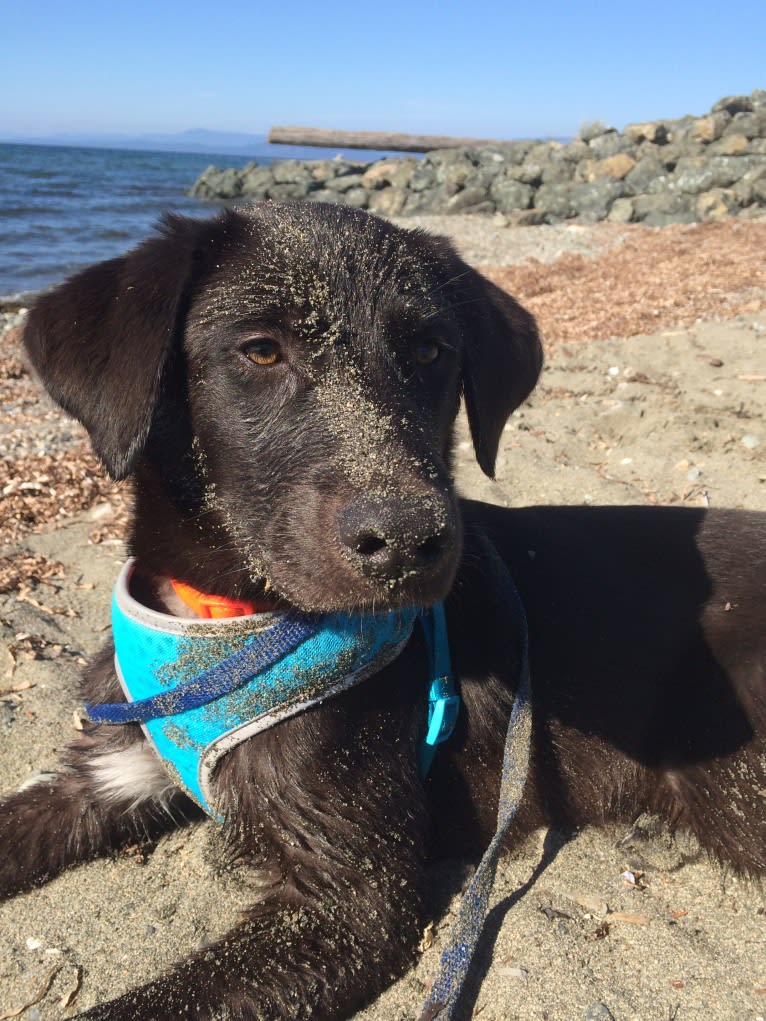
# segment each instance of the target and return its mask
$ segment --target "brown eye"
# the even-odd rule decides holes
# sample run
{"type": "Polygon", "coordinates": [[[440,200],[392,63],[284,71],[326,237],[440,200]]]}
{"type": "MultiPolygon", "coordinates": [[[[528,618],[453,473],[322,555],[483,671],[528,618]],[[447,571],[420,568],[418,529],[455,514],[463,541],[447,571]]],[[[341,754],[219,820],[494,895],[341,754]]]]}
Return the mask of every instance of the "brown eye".
{"type": "Polygon", "coordinates": [[[272,340],[264,338],[250,341],[243,349],[243,352],[247,358],[255,364],[264,367],[270,367],[282,362],[282,353],[279,344],[272,340]]]}
{"type": "Polygon", "coordinates": [[[438,342],[432,339],[426,339],[418,343],[414,349],[414,357],[416,362],[422,366],[427,366],[433,364],[439,357],[441,352],[441,348],[438,342]]]}

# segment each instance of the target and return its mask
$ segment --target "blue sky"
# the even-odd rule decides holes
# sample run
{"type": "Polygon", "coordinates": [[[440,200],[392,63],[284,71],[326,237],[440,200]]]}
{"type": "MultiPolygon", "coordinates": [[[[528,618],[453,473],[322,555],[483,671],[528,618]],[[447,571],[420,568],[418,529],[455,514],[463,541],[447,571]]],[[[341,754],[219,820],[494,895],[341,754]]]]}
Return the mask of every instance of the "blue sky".
{"type": "Polygon", "coordinates": [[[680,0],[622,2],[481,0],[389,0],[385,2],[291,2],[163,0],[0,0],[2,59],[0,67],[0,137],[71,132],[172,132],[195,128],[262,133],[275,124],[471,135],[498,138],[574,135],[583,121],[598,119],[620,128],[631,121],[705,112],[717,98],[766,86],[766,0],[710,4],[680,0]]]}

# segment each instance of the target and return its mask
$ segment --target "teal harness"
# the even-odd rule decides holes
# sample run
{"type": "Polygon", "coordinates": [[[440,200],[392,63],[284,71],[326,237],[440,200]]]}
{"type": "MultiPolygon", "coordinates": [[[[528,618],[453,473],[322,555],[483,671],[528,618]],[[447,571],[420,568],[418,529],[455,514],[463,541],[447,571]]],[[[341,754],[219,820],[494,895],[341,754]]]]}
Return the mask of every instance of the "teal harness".
{"type": "Polygon", "coordinates": [[[214,819],[224,821],[216,808],[212,771],[222,756],[242,741],[366,679],[397,658],[411,636],[417,619],[421,622],[430,658],[429,721],[420,752],[421,774],[427,774],[437,745],[451,736],[461,703],[453,684],[443,605],[424,611],[412,607],[380,615],[265,613],[213,620],[180,618],[150,610],[134,599],[128,590],[133,569],[132,560],[122,570],[115,587],[112,604],[112,621],[116,668],[127,702],[86,706],[93,723],[140,723],[174,782],[214,819]]]}
{"type": "MultiPolygon", "coordinates": [[[[217,760],[241,741],[361,681],[395,659],[410,638],[417,619],[421,623],[429,653],[430,673],[428,728],[420,750],[421,776],[427,775],[437,746],[452,734],[460,705],[452,677],[443,605],[423,611],[411,608],[386,614],[356,615],[261,614],[218,620],[186,620],[146,609],[129,594],[129,581],[134,565],[129,561],[118,579],[113,600],[113,628],[117,671],[128,702],[86,706],[95,723],[140,722],[175,782],[217,821],[224,821],[216,809],[211,774],[217,760]]],[[[529,763],[532,717],[527,624],[523,606],[510,576],[489,541],[483,540],[494,588],[512,611],[517,626],[521,660],[516,695],[506,734],[496,831],[467,889],[419,1021],[451,1021],[455,1017],[487,913],[497,863],[523,795],[529,763]]]]}

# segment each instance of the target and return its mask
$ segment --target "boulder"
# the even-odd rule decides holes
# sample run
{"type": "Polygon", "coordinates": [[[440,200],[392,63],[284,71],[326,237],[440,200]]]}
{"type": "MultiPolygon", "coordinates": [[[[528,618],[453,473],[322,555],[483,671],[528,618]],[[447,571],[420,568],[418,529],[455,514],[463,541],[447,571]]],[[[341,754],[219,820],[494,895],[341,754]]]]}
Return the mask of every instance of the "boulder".
{"type": "Polygon", "coordinates": [[[751,98],[747,96],[732,96],[722,98],[714,104],[711,111],[712,113],[725,112],[732,116],[739,113],[750,112],[753,110],[753,102],[751,98]]]}
{"type": "Polygon", "coordinates": [[[583,222],[595,222],[606,219],[614,201],[623,196],[625,188],[621,181],[607,176],[601,176],[591,183],[573,184],[568,196],[577,212],[577,219],[583,222]]]}
{"type": "Polygon", "coordinates": [[[393,185],[382,190],[371,193],[368,203],[368,209],[384,216],[396,216],[402,212],[407,198],[407,192],[405,188],[393,185]]]}
{"type": "Polygon", "coordinates": [[[618,197],[612,204],[607,217],[609,221],[622,224],[626,224],[633,221],[635,213],[633,199],[629,197],[618,197]]]}
{"type": "Polygon", "coordinates": [[[692,129],[691,136],[694,140],[706,143],[714,142],[722,136],[731,119],[731,115],[724,111],[716,113],[712,113],[695,121],[692,129]]]}
{"type": "Polygon", "coordinates": [[[548,223],[555,223],[575,216],[578,212],[572,199],[572,190],[576,185],[568,182],[542,184],[535,193],[533,206],[544,214],[548,223]]]}
{"type": "Polygon", "coordinates": [[[420,169],[422,161],[413,157],[393,158],[380,160],[369,165],[362,176],[362,186],[367,189],[374,190],[391,185],[405,186],[420,169]]]}
{"type": "Polygon", "coordinates": [[[720,220],[737,210],[737,202],[734,193],[729,189],[713,189],[697,196],[695,206],[697,217],[701,220],[720,220]]]}
{"type": "Polygon", "coordinates": [[[593,179],[601,177],[610,177],[619,180],[623,180],[636,165],[636,160],[625,153],[618,153],[604,159],[597,161],[593,168],[593,179]]]}
{"type": "Polygon", "coordinates": [[[646,141],[658,145],[665,145],[669,140],[669,131],[668,127],[665,123],[661,122],[651,122],[632,124],[626,126],[624,133],[631,141],[637,144],[646,141]]]}
{"type": "Polygon", "coordinates": [[[516,210],[524,210],[531,206],[534,189],[530,186],[509,178],[496,178],[492,183],[489,191],[490,197],[495,203],[497,209],[504,214],[516,210]]]}
{"type": "Polygon", "coordinates": [[[665,226],[671,223],[689,223],[696,222],[695,197],[676,192],[666,192],[660,194],[640,195],[633,198],[635,219],[643,222],[648,226],[665,226]]]}
{"type": "Polygon", "coordinates": [[[263,198],[275,181],[270,167],[260,166],[253,164],[249,164],[242,170],[241,181],[241,194],[248,197],[263,198]]]}

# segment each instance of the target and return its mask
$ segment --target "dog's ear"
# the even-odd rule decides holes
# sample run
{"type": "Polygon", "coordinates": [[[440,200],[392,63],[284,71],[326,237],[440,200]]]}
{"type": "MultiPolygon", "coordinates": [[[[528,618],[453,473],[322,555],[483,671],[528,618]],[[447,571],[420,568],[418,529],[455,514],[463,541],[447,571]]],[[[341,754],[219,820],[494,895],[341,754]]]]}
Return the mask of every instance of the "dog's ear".
{"type": "Polygon", "coordinates": [[[471,433],[477,460],[483,472],[493,479],[499,442],[505,424],[512,411],[528,396],[537,381],[543,362],[542,347],[534,317],[508,294],[471,269],[466,283],[474,293],[464,302],[465,342],[463,369],[463,390],[471,433]]]}
{"type": "Polygon", "coordinates": [[[200,233],[200,222],[167,216],[158,233],[125,256],[92,266],[39,299],[30,311],[23,338],[32,363],[53,399],[88,429],[94,450],[112,477],[119,480],[130,473],[146,442],[159,392],[165,364],[182,321],[200,233]]]}

